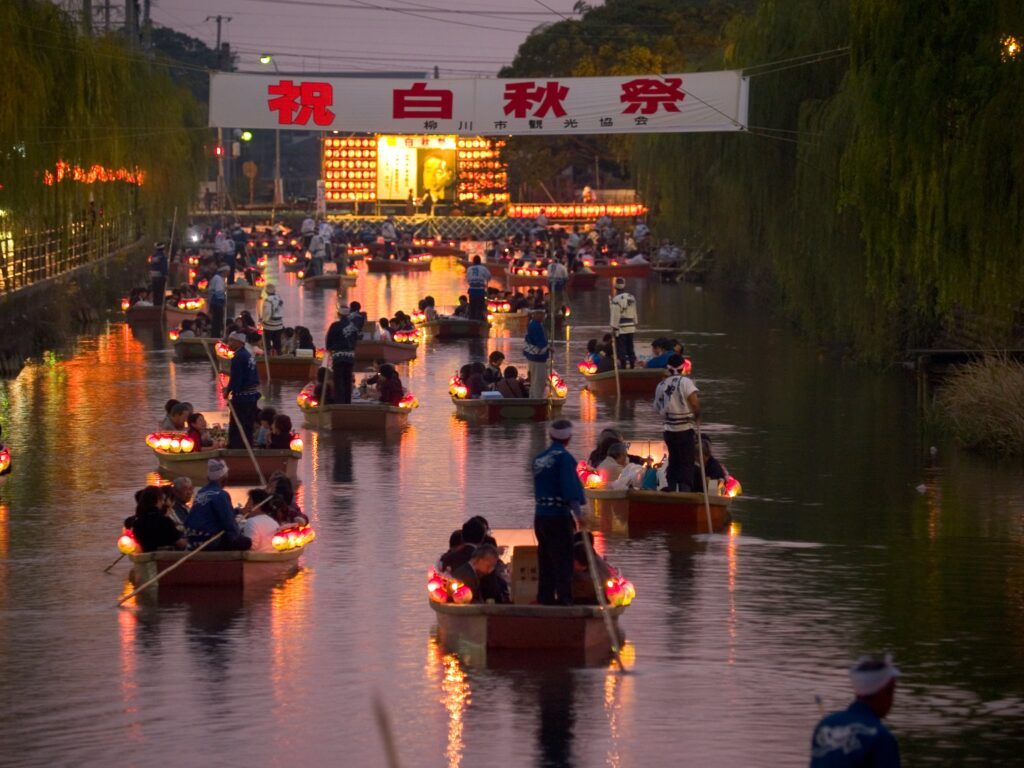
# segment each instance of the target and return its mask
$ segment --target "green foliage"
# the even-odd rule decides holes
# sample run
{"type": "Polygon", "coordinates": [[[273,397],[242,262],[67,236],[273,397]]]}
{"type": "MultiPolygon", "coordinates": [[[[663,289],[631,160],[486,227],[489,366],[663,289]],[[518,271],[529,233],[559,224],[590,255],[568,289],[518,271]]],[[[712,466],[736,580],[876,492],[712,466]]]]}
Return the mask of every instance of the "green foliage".
{"type": "Polygon", "coordinates": [[[202,116],[193,98],[144,57],[125,48],[115,37],[84,37],[71,19],[53,4],[36,0],[0,3],[0,71],[5,73],[4,97],[0,102],[0,204],[18,228],[37,229],[64,224],[87,209],[91,191],[97,205],[111,215],[140,208],[146,221],[152,224],[167,219],[175,205],[184,211],[195,192],[201,161],[202,116]],[[111,168],[140,168],[147,174],[142,190],[121,182],[82,184],[68,180],[53,186],[43,185],[43,172],[52,172],[59,161],[88,168],[95,164],[111,168]]]}
{"type": "Polygon", "coordinates": [[[995,455],[1024,455],[1024,365],[1007,359],[988,358],[978,362],[963,366],[954,373],[938,392],[935,403],[935,417],[938,423],[966,447],[995,455]]]}

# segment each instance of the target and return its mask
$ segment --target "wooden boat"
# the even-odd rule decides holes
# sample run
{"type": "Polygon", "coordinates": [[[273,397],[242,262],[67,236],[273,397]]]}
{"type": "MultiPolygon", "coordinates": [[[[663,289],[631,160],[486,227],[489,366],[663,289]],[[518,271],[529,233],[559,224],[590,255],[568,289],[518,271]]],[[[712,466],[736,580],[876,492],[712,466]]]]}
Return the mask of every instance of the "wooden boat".
{"type": "Polygon", "coordinates": [[[650,276],[652,267],[650,263],[634,264],[620,263],[616,264],[595,264],[592,268],[598,277],[609,279],[614,279],[619,277],[626,278],[646,278],[650,276]]]}
{"type": "MultiPolygon", "coordinates": [[[[278,379],[304,381],[308,382],[316,376],[317,369],[320,365],[320,361],[313,357],[300,357],[292,355],[271,355],[269,359],[269,366],[271,379],[278,379]]],[[[258,374],[261,382],[265,382],[267,377],[267,364],[262,353],[255,356],[258,374]]],[[[218,369],[223,373],[230,373],[231,360],[221,357],[217,357],[218,369]]]]}
{"type": "Polygon", "coordinates": [[[124,311],[126,321],[131,324],[134,323],[158,323],[161,319],[160,306],[135,304],[124,311]]]}
{"type": "MultiPolygon", "coordinates": [[[[585,495],[592,503],[595,515],[604,530],[627,530],[648,527],[670,527],[696,532],[708,533],[707,515],[703,493],[685,493],[637,490],[599,490],[585,489],[585,495]]],[[[730,521],[729,508],[733,498],[710,494],[708,501],[711,517],[712,532],[719,532],[725,529],[730,521]]]]}
{"type": "Polygon", "coordinates": [[[375,402],[357,402],[350,404],[335,404],[312,410],[303,410],[304,426],[311,429],[328,429],[332,431],[387,430],[404,428],[408,424],[409,409],[375,402]]]}
{"type": "MultiPolygon", "coordinates": [[[[653,397],[658,385],[667,373],[666,369],[659,369],[635,368],[633,369],[619,369],[620,388],[622,395],[637,396],[648,396],[653,397]]],[[[592,374],[583,374],[589,390],[595,394],[602,395],[614,395],[616,391],[616,378],[614,370],[592,374]]]]}
{"type": "Polygon", "coordinates": [[[185,310],[168,305],[165,309],[164,317],[167,327],[179,327],[184,320],[195,320],[199,313],[206,310],[205,301],[202,306],[197,309],[191,310],[185,310]]]}
{"type": "Polygon", "coordinates": [[[208,363],[209,358],[206,349],[208,347],[210,355],[214,354],[214,346],[219,339],[194,337],[192,338],[179,338],[174,341],[174,351],[176,359],[180,361],[193,361],[200,360],[208,363]]]}
{"type": "MultiPolygon", "coordinates": [[[[488,269],[491,275],[492,279],[499,280],[503,280],[507,274],[507,268],[505,262],[482,261],[482,265],[488,269]]],[[[461,258],[457,261],[462,267],[467,268],[473,264],[470,258],[461,258]]]]}
{"type": "Polygon", "coordinates": [[[489,313],[489,319],[494,329],[503,328],[512,332],[518,332],[525,333],[529,322],[529,313],[525,311],[517,312],[497,312],[489,313]]]}
{"type": "Polygon", "coordinates": [[[478,423],[496,423],[504,421],[545,421],[560,418],[565,399],[527,398],[482,398],[472,399],[451,397],[457,416],[478,423]]]}
{"type": "Polygon", "coordinates": [[[516,274],[509,271],[506,275],[506,281],[509,288],[526,287],[547,287],[547,275],[536,275],[516,274]]]}
{"type": "MultiPolygon", "coordinates": [[[[511,580],[512,604],[463,604],[428,602],[435,613],[441,642],[453,651],[472,657],[480,657],[490,651],[527,651],[535,653],[609,651],[610,639],[599,607],[590,605],[546,606],[536,605],[538,565],[536,540],[532,529],[505,529],[492,532],[498,544],[502,560],[508,564],[511,580]]],[[[623,634],[618,628],[618,619],[627,608],[615,607],[606,609],[621,643],[623,634]]]]}
{"type": "MultiPolygon", "coordinates": [[[[186,563],[172,571],[153,585],[152,589],[201,588],[230,588],[242,591],[258,589],[284,578],[298,569],[299,559],[306,546],[302,546],[280,552],[267,553],[234,551],[212,552],[203,551],[193,555],[186,563]]],[[[188,551],[158,551],[128,556],[133,564],[130,578],[134,585],[139,585],[168,569],[187,555],[188,551]]]]}
{"type": "Polygon", "coordinates": [[[430,270],[430,258],[428,257],[417,261],[406,261],[391,259],[373,258],[366,262],[368,273],[394,273],[425,272],[430,270]]]}
{"type": "Polygon", "coordinates": [[[251,285],[244,280],[237,280],[233,283],[226,286],[226,295],[229,300],[236,302],[255,302],[260,298],[263,288],[251,285]]]}
{"type": "Polygon", "coordinates": [[[361,340],[356,347],[355,360],[359,362],[371,362],[382,359],[391,364],[395,364],[407,362],[416,358],[418,353],[418,344],[406,342],[361,340]]]}
{"type": "MultiPolygon", "coordinates": [[[[207,461],[216,457],[227,463],[229,481],[233,484],[259,482],[259,476],[246,449],[230,449],[224,448],[206,450],[184,454],[174,454],[153,450],[158,460],[159,472],[170,480],[179,477],[189,477],[195,484],[204,485],[207,481],[207,461]]],[[[297,478],[297,465],[302,453],[286,449],[255,449],[254,454],[264,478],[267,478],[276,471],[283,471],[294,482],[297,478]]]]}
{"type": "Polygon", "coordinates": [[[568,289],[572,291],[579,290],[589,290],[595,288],[598,276],[596,272],[589,271],[578,271],[571,274],[568,281],[568,289]]]}
{"type": "Polygon", "coordinates": [[[435,320],[423,322],[422,327],[426,329],[427,334],[433,338],[443,340],[474,338],[488,338],[491,324],[486,321],[474,320],[453,316],[441,316],[435,320]]]}
{"type": "Polygon", "coordinates": [[[356,285],[357,278],[346,274],[330,273],[308,277],[303,277],[301,281],[303,288],[338,289],[352,287],[356,285]]]}

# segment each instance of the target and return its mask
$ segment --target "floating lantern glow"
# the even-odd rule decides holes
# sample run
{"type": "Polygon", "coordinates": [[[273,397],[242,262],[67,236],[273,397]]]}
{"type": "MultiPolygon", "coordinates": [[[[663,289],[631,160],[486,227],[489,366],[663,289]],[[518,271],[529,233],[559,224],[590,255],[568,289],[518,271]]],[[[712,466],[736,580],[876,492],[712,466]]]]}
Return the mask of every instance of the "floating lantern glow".
{"type": "Polygon", "coordinates": [[[401,408],[410,409],[414,409],[419,407],[418,399],[410,392],[407,392],[399,402],[398,405],[401,408]]]}
{"type": "Polygon", "coordinates": [[[297,435],[293,434],[291,439],[289,445],[290,450],[300,453],[303,452],[304,444],[301,438],[297,435]]]}
{"type": "Polygon", "coordinates": [[[730,475],[729,475],[721,486],[720,493],[722,495],[730,498],[734,498],[742,493],[742,488],[740,483],[737,479],[730,475]]]}
{"type": "Polygon", "coordinates": [[[117,541],[117,549],[124,555],[131,555],[140,553],[141,549],[133,535],[132,531],[125,528],[117,541]]]}
{"type": "Polygon", "coordinates": [[[122,311],[126,311],[130,308],[131,304],[128,298],[122,298],[121,303],[121,307],[122,311]]]}

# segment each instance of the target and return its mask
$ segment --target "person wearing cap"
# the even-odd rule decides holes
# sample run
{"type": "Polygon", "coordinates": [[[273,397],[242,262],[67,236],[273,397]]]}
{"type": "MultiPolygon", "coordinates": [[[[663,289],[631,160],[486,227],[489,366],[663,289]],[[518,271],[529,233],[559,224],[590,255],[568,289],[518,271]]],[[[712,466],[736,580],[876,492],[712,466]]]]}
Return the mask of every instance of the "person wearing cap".
{"type": "Polygon", "coordinates": [[[155,246],[153,254],[148,259],[149,264],[151,284],[151,289],[154,305],[161,306],[158,302],[162,302],[165,294],[168,271],[168,259],[165,250],[165,244],[159,241],[155,246]]]}
{"type": "Polygon", "coordinates": [[[636,356],[634,348],[633,337],[638,323],[636,301],[633,295],[625,291],[625,280],[617,277],[614,282],[615,294],[610,301],[611,320],[610,325],[615,341],[615,347],[619,368],[634,368],[636,361],[636,356]]]}
{"type": "Polygon", "coordinates": [[[663,417],[663,438],[668,449],[668,464],[666,471],[666,491],[693,492],[698,490],[696,459],[695,427],[700,417],[699,390],[691,379],[682,375],[683,359],[679,354],[673,354],[668,358],[667,375],[659,384],[655,393],[654,406],[656,412],[663,417]]]}
{"type": "Polygon", "coordinates": [[[265,351],[269,353],[272,349],[275,354],[281,354],[281,338],[284,327],[283,318],[283,300],[277,295],[276,286],[272,283],[267,283],[265,290],[266,295],[261,310],[261,318],[265,340],[265,351]]]}
{"type": "Polygon", "coordinates": [[[548,433],[553,443],[533,459],[535,506],[534,528],[538,544],[538,603],[545,605],[572,605],[573,537],[577,520],[582,521],[581,506],[585,501],[582,485],[576,472],[576,459],[566,450],[572,436],[572,422],[562,419],[550,423],[548,433]]]}
{"type": "Polygon", "coordinates": [[[230,397],[234,418],[230,420],[228,449],[242,449],[246,446],[242,436],[242,429],[251,446],[253,429],[258,416],[257,404],[260,396],[258,372],[255,359],[247,346],[247,337],[243,332],[235,331],[228,335],[228,345],[234,354],[231,359],[229,380],[223,391],[224,398],[230,397]]]}
{"type": "Polygon", "coordinates": [[[219,459],[209,459],[207,466],[208,483],[197,492],[193,504],[185,521],[185,532],[190,548],[194,549],[222,531],[224,535],[205,549],[212,550],[248,550],[251,546],[251,540],[241,534],[229,496],[224,487],[227,481],[228,471],[227,465],[219,459]]]}
{"type": "Polygon", "coordinates": [[[523,351],[528,363],[528,373],[530,388],[529,398],[543,399],[546,395],[548,377],[547,364],[550,354],[550,350],[543,322],[545,314],[544,310],[535,308],[530,311],[523,351]]]}
{"type": "Polygon", "coordinates": [[[889,658],[863,657],[848,671],[856,698],[847,709],[830,714],[817,723],[812,738],[810,768],[900,768],[900,758],[897,740],[882,722],[893,706],[895,685],[900,673],[889,658]]]}
{"type": "Polygon", "coordinates": [[[466,276],[468,285],[468,292],[469,305],[467,315],[469,319],[481,321],[486,319],[486,293],[487,285],[491,278],[491,272],[483,265],[480,255],[473,256],[472,264],[468,267],[466,276]]]}
{"type": "Polygon", "coordinates": [[[330,359],[330,363],[333,374],[334,396],[333,402],[339,404],[351,404],[356,346],[361,335],[362,317],[358,312],[353,313],[349,305],[340,305],[338,309],[338,320],[329,327],[325,343],[330,359]]]}
{"type": "Polygon", "coordinates": [[[208,291],[211,319],[211,333],[214,338],[223,338],[224,329],[226,306],[226,291],[225,276],[231,271],[227,265],[221,265],[210,279],[208,285],[208,291]]]}

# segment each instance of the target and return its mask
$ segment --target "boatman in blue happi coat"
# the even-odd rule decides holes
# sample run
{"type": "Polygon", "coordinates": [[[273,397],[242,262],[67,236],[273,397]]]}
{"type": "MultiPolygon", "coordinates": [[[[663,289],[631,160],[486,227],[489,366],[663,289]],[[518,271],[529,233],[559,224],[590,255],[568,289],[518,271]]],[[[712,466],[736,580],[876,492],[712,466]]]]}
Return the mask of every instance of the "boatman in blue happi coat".
{"type": "Polygon", "coordinates": [[[162,242],[157,242],[154,251],[149,258],[149,263],[151,283],[152,300],[155,306],[161,306],[164,300],[166,289],[166,282],[168,274],[168,258],[166,252],[166,245],[162,242]]]}
{"type": "Polygon", "coordinates": [[[881,721],[892,709],[896,679],[901,675],[889,658],[862,657],[849,671],[856,699],[847,709],[830,714],[818,723],[813,734],[810,768],[900,768],[898,742],[881,721]]]}
{"type": "Polygon", "coordinates": [[[225,463],[218,459],[210,459],[207,466],[208,483],[197,492],[193,505],[185,521],[185,534],[192,549],[196,548],[217,534],[223,532],[220,537],[205,549],[211,550],[247,550],[251,548],[252,541],[241,533],[229,495],[223,488],[227,481],[228,469],[225,463]]]}
{"type": "Polygon", "coordinates": [[[524,346],[523,351],[528,363],[528,371],[530,387],[528,397],[536,399],[545,398],[548,380],[547,362],[551,353],[543,322],[546,312],[541,308],[535,308],[530,311],[529,321],[524,339],[524,346]]]}
{"type": "Polygon", "coordinates": [[[469,301],[468,318],[474,320],[484,320],[486,316],[486,289],[491,276],[489,270],[481,262],[480,256],[476,254],[473,258],[472,265],[467,269],[468,297],[469,301]]]}
{"type": "Polygon", "coordinates": [[[582,522],[581,506],[585,501],[582,485],[576,472],[576,459],[566,450],[572,436],[572,422],[558,419],[549,426],[549,435],[553,444],[533,460],[535,500],[535,513],[534,528],[538,544],[538,603],[545,605],[572,605],[573,539],[577,522],[582,522]]]}
{"type": "Polygon", "coordinates": [[[260,397],[259,380],[255,358],[246,345],[246,335],[240,332],[233,332],[228,337],[228,344],[234,355],[231,360],[229,380],[223,391],[224,398],[230,397],[234,416],[230,421],[228,447],[232,449],[244,449],[245,443],[240,430],[244,430],[245,436],[251,446],[253,429],[258,413],[257,405],[260,397]]]}

